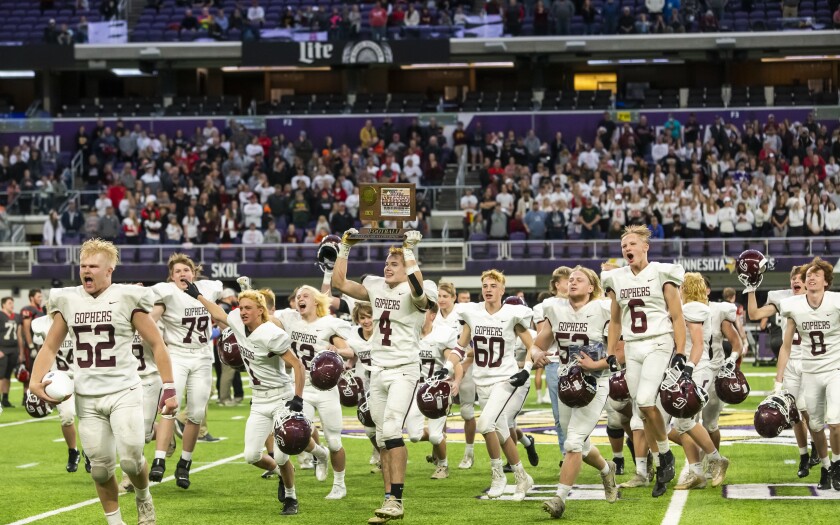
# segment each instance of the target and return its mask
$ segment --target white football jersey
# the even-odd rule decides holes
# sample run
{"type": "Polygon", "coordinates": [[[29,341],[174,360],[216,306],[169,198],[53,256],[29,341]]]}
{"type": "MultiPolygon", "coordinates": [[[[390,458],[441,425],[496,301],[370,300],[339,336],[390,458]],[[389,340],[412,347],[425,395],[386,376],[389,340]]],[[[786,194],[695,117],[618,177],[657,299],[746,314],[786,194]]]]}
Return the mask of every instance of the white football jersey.
{"type": "Polygon", "coordinates": [[[434,326],[447,326],[459,333],[461,329],[461,322],[460,311],[466,306],[473,303],[455,303],[452,310],[448,316],[444,317],[441,311],[438,311],[434,321],[434,326]]]}
{"type": "MultiPolygon", "coordinates": [[[[60,370],[66,372],[69,377],[73,378],[73,341],[68,331],[68,333],[58,350],[55,362],[50,370],[60,370]]],[[[52,317],[46,315],[32,319],[31,326],[33,337],[40,338],[43,343],[52,325],[52,317]]]]}
{"type": "Polygon", "coordinates": [[[135,331],[132,321],[135,312],[150,312],[154,302],[154,293],[149,289],[134,285],[112,284],[97,297],[90,296],[81,286],[69,288],[52,289],[50,299],[50,316],[60,313],[66,322],[74,344],[74,376],[75,392],[82,395],[95,396],[107,395],[130,388],[141,383],[137,370],[137,362],[131,350],[135,331]]]}
{"type": "MultiPolygon", "coordinates": [[[[683,316],[687,326],[685,349],[685,355],[687,359],[690,358],[693,345],[691,337],[688,328],[689,323],[702,323],[702,346],[706,351],[708,342],[712,338],[711,310],[709,305],[694,301],[683,305],[683,316]]],[[[710,361],[708,352],[703,351],[697,365],[706,364],[710,361]]]]}
{"type": "MultiPolygon", "coordinates": [[[[540,323],[546,320],[546,313],[548,309],[550,309],[553,304],[566,299],[555,297],[549,297],[541,303],[534,306],[533,311],[533,321],[536,327],[540,323]]],[[[559,362],[559,348],[555,339],[552,339],[552,345],[546,350],[548,358],[552,362],[559,362]]]]}
{"type": "Polygon", "coordinates": [[[817,308],[813,308],[808,304],[806,295],[799,295],[782,300],[780,312],[784,318],[793,318],[801,339],[801,355],[802,371],[808,373],[816,373],[833,369],[840,367],[840,293],[826,291],[821,303],[817,308]]]}
{"type": "Polygon", "coordinates": [[[151,344],[143,340],[139,334],[135,332],[132,347],[132,351],[138,362],[137,370],[140,377],[144,379],[151,376],[159,374],[152,350],[151,344]]]}
{"type": "Polygon", "coordinates": [[[673,333],[673,327],[665,301],[664,290],[665,283],[671,283],[678,287],[682,284],[685,272],[681,265],[655,262],[650,262],[638,275],[634,275],[630,266],[603,272],[601,277],[603,289],[607,291],[613,291],[622,313],[622,335],[625,341],[636,341],[673,333]]]}
{"type": "MultiPolygon", "coordinates": [[[[155,304],[161,304],[166,308],[161,318],[164,326],[163,335],[164,340],[171,352],[176,353],[179,348],[188,349],[204,349],[212,355],[212,319],[205,307],[196,299],[191,297],[171,282],[155,284],[152,289],[155,293],[155,304]]],[[[194,283],[203,296],[211,302],[216,302],[220,297],[223,286],[220,281],[200,280],[194,283]]],[[[184,356],[193,356],[198,354],[185,353],[184,356]]],[[[201,356],[206,359],[206,354],[201,356]]]]}
{"type": "Polygon", "coordinates": [[[473,372],[473,380],[477,386],[490,386],[508,378],[519,371],[514,351],[518,337],[515,331],[516,326],[519,325],[526,330],[530,328],[532,317],[531,309],[521,305],[503,305],[497,313],[491,314],[486,310],[485,302],[471,304],[461,312],[462,322],[469,327],[474,355],[473,372]]]}
{"type": "Polygon", "coordinates": [[[338,337],[346,341],[349,337],[351,329],[350,324],[345,321],[328,315],[317,319],[311,323],[304,320],[297,310],[290,309],[276,310],[274,315],[282,323],[285,330],[291,338],[291,348],[301,361],[306,371],[306,385],[310,382],[309,373],[312,360],[318,354],[328,350],[334,338],[338,337]]]}
{"type": "Polygon", "coordinates": [[[363,379],[366,389],[369,383],[370,369],[372,364],[370,356],[371,346],[371,342],[363,338],[363,331],[361,326],[353,325],[350,332],[347,342],[352,351],[356,354],[357,359],[354,369],[354,375],[363,379]]]}
{"type": "Polygon", "coordinates": [[[437,326],[433,326],[432,330],[426,336],[422,337],[419,343],[421,370],[421,376],[426,378],[431,377],[435,370],[443,369],[446,359],[444,354],[446,350],[451,350],[457,345],[458,333],[447,325],[441,324],[437,326]]]}
{"type": "Polygon", "coordinates": [[[607,300],[594,300],[589,302],[576,311],[567,299],[558,299],[545,304],[544,315],[554,334],[554,345],[559,349],[554,356],[554,360],[566,365],[569,361],[569,346],[583,346],[598,343],[606,344],[606,338],[603,331],[610,321],[611,302],[607,300]]]}
{"type": "Polygon", "coordinates": [[[734,324],[736,320],[737,307],[732,303],[726,302],[710,302],[709,305],[710,310],[711,338],[707,340],[707,350],[706,355],[714,366],[718,366],[723,362],[724,358],[723,342],[724,336],[721,327],[724,321],[728,321],[734,324]]]}
{"type": "MultiPolygon", "coordinates": [[[[781,302],[785,299],[796,296],[790,288],[785,290],[769,291],[767,302],[775,307],[777,311],[776,320],[776,324],[781,327],[783,336],[787,326],[787,319],[781,315],[781,302]]],[[[789,359],[800,359],[803,357],[802,348],[802,339],[798,331],[793,336],[790,355],[789,359]]]]}
{"type": "Polygon", "coordinates": [[[280,358],[290,347],[291,341],[287,333],[270,321],[262,324],[249,334],[240,316],[240,311],[236,309],[231,311],[228,315],[226,323],[232,330],[239,345],[244,364],[251,378],[253,390],[265,390],[288,387],[292,384],[292,379],[286,372],[285,362],[280,358]]]}
{"type": "MultiPolygon", "coordinates": [[[[362,282],[368,293],[373,312],[374,331],[371,340],[371,358],[373,366],[389,368],[413,364],[419,366],[419,357],[418,350],[421,330],[425,320],[425,313],[412,304],[409,282],[403,282],[393,288],[386,284],[384,277],[369,276],[362,282]]],[[[426,280],[423,287],[427,289],[435,284],[426,280]]]]}

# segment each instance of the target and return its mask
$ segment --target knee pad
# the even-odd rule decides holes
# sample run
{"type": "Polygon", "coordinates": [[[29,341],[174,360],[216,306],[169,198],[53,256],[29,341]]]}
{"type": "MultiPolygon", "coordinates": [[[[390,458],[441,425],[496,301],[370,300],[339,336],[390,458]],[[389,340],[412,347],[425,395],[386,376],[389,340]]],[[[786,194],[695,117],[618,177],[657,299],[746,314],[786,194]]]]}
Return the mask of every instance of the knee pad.
{"type": "Polygon", "coordinates": [[[275,460],[279,467],[280,466],[284,466],[289,460],[289,456],[282,452],[276,450],[275,455],[275,460]]]}
{"type": "Polygon", "coordinates": [[[812,432],[821,432],[824,430],[825,424],[822,420],[818,420],[814,417],[810,417],[808,424],[809,428],[812,432]]]}
{"type": "Polygon", "coordinates": [[[592,449],[591,442],[588,438],[587,440],[585,440],[582,447],[581,454],[583,458],[587,457],[592,449]]]}
{"type": "Polygon", "coordinates": [[[129,475],[136,475],[140,473],[142,469],[145,464],[145,457],[141,455],[139,461],[131,458],[120,458],[120,467],[123,472],[129,475]]]}
{"type": "Polygon", "coordinates": [[[564,444],[564,449],[566,453],[583,453],[583,443],[576,438],[567,438],[564,444]]]}
{"type": "Polygon", "coordinates": [[[433,445],[438,445],[443,442],[445,438],[443,434],[430,434],[429,438],[429,442],[433,445]]]}
{"type": "Polygon", "coordinates": [[[249,464],[254,464],[260,461],[262,457],[262,448],[255,450],[250,450],[246,449],[244,455],[245,461],[249,464]]]}
{"type": "Polygon", "coordinates": [[[405,445],[403,438],[395,438],[389,439],[384,441],[384,445],[386,450],[390,450],[401,447],[404,447],[405,445]]]}
{"type": "Polygon", "coordinates": [[[186,422],[188,422],[196,425],[200,425],[205,416],[205,412],[203,407],[198,410],[188,410],[186,414],[186,422]]]}
{"type": "Polygon", "coordinates": [[[61,426],[66,427],[73,426],[75,422],[75,417],[73,413],[60,412],[59,414],[61,426]]]}
{"type": "Polygon", "coordinates": [[[689,418],[685,419],[676,419],[675,423],[675,427],[679,434],[684,434],[688,432],[694,428],[697,423],[694,419],[689,418]]]}
{"type": "Polygon", "coordinates": [[[707,422],[705,420],[703,421],[704,425],[704,427],[710,434],[718,431],[719,429],[719,423],[717,419],[715,419],[715,420],[707,422]]]}
{"type": "Polygon", "coordinates": [[[468,403],[460,405],[460,415],[462,419],[467,420],[474,419],[475,416],[474,403],[468,403]]]}
{"type": "Polygon", "coordinates": [[[641,414],[634,414],[632,418],[631,417],[630,424],[631,430],[635,431],[640,430],[644,430],[644,420],[641,414]]]}
{"type": "Polygon", "coordinates": [[[620,439],[624,437],[624,429],[620,427],[618,428],[613,428],[607,427],[607,433],[609,438],[613,438],[620,439]]]}
{"type": "Polygon", "coordinates": [[[92,464],[91,469],[91,476],[94,481],[99,484],[103,484],[109,480],[113,476],[115,472],[115,467],[108,468],[104,466],[92,464]]]}
{"type": "Polygon", "coordinates": [[[423,434],[419,434],[419,435],[415,433],[416,434],[409,434],[409,439],[411,443],[417,443],[421,441],[423,434]]]}
{"type": "Polygon", "coordinates": [[[330,452],[338,452],[342,447],[342,442],[340,436],[331,436],[327,438],[327,447],[330,452]]]}

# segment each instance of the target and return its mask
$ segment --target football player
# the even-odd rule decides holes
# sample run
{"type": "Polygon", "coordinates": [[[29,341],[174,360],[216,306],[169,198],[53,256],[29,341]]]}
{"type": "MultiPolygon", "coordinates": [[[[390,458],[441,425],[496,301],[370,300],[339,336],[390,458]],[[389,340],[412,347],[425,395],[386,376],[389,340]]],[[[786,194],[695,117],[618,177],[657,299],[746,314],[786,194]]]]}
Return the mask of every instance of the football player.
{"type": "Polygon", "coordinates": [[[20,317],[14,314],[14,298],[5,296],[0,302],[0,392],[1,396],[0,405],[4,408],[14,408],[8,398],[11,376],[18,363],[19,353],[19,345],[20,317]]]}
{"type": "MultiPolygon", "coordinates": [[[[434,378],[441,380],[453,375],[451,390],[451,396],[458,395],[463,373],[459,357],[451,351],[457,345],[457,332],[444,324],[434,325],[438,314],[438,304],[431,302],[422,328],[420,344],[421,373],[424,379],[434,378]]],[[[436,468],[430,479],[448,479],[448,465],[445,435],[446,416],[429,420],[428,428],[424,429],[425,416],[421,413],[415,398],[405,424],[407,433],[411,442],[428,441],[432,444],[432,456],[427,458],[436,468]]]]}
{"type": "MultiPolygon", "coordinates": [[[[802,380],[802,359],[803,355],[802,340],[800,333],[796,332],[792,335],[790,354],[784,373],[784,378],[780,387],[790,393],[796,399],[796,407],[801,413],[800,421],[792,424],[799,451],[800,460],[797,473],[800,478],[807,477],[810,472],[810,467],[816,464],[814,460],[822,463],[820,487],[827,488],[830,483],[828,477],[828,445],[824,430],[815,431],[808,426],[809,417],[802,380]],[[808,430],[812,437],[812,452],[808,454],[808,430]]],[[[763,278],[759,277],[759,283],[753,286],[745,282],[744,292],[748,300],[747,312],[751,320],[764,322],[772,316],[779,316],[776,324],[782,328],[783,336],[787,325],[786,320],[781,319],[781,301],[792,296],[805,294],[805,275],[808,265],[792,267],[790,274],[790,289],[770,291],[765,306],[758,307],[755,292],[763,278]]]]}
{"type": "Polygon", "coordinates": [[[91,463],[91,473],[109,525],[123,525],[118,499],[118,486],[114,474],[118,454],[121,469],[126,472],[134,485],[139,525],[154,524],[156,520],[154,505],[150,494],[147,465],[143,453],[145,437],[143,414],[143,391],[131,347],[135,331],[150,343],[164,386],[157,408],[165,415],[173,415],[178,407],[170,359],[160,333],[148,313],[153,307],[154,295],[151,290],[137,286],[112,284],[112,275],[118,263],[118,250],[112,243],[92,238],[83,244],[80,251],[80,287],[52,289],[49,313],[54,322],[35,361],[30,388],[32,393],[48,403],[57,404],[62,400],[51,399],[45,392],[46,383],[40,382],[55,361],[57,353],[69,331],[74,342],[76,408],[79,419],[79,433],[83,447],[91,463]]]}
{"type": "Polygon", "coordinates": [[[675,461],[669,445],[664,419],[656,404],[660,384],[667,366],[682,366],[685,362],[685,349],[686,331],[679,291],[684,273],[682,265],[648,262],[650,230],[643,226],[630,226],[625,228],[621,238],[622,255],[628,264],[624,267],[604,272],[602,276],[603,287],[612,301],[608,340],[609,354],[614,355],[619,338],[623,336],[625,343],[626,379],[634,405],[643,421],[648,444],[659,452],[653,457],[657,470],[657,483],[654,489],[654,496],[662,495],[675,474],[675,461]]]}
{"type": "MultiPolygon", "coordinates": [[[[686,273],[680,290],[684,301],[683,312],[688,335],[685,345],[685,351],[689,355],[682,371],[682,377],[691,379],[698,385],[705,388],[710,383],[714,389],[712,370],[709,354],[705,350],[704,342],[712,339],[712,323],[705,281],[699,273],[686,273]]],[[[675,427],[679,435],[687,434],[694,443],[682,442],[687,461],[690,467],[688,473],[675,485],[675,490],[687,490],[706,487],[706,481],[700,456],[701,449],[707,457],[713,487],[719,486],[724,480],[729,463],[728,459],[720,455],[707,430],[697,423],[700,413],[691,418],[676,418],[675,427]]]]}
{"type": "MultiPolygon", "coordinates": [[[[219,280],[196,280],[201,270],[187,255],[176,253],[171,255],[167,263],[169,272],[168,281],[154,285],[155,303],[151,318],[164,324],[163,335],[171,356],[179,402],[187,397],[186,415],[187,419],[183,432],[181,456],[176,466],[175,477],[177,486],[185,490],[191,485],[189,473],[192,463],[192,456],[198,436],[200,424],[204,418],[212,387],[212,367],[214,356],[211,335],[212,326],[210,316],[202,305],[183,292],[188,283],[195,281],[203,296],[214,302],[219,299],[223,286],[219,280]]],[[[150,472],[150,480],[160,482],[165,471],[165,455],[174,431],[174,417],[163,418],[159,426],[155,455],[150,472]]]]}
{"type": "Polygon", "coordinates": [[[828,291],[833,281],[833,266],[817,257],[807,265],[805,272],[805,294],[783,299],[780,304],[780,314],[787,319],[784,338],[777,365],[776,390],[781,391],[786,370],[790,357],[794,333],[799,333],[802,339],[801,365],[802,371],[801,383],[804,387],[804,401],[809,413],[809,426],[815,434],[824,432],[824,426],[828,424],[832,456],[829,464],[826,457],[822,459],[821,484],[828,466],[828,476],[834,489],[840,491],[840,294],[828,291]]]}
{"type": "Polygon", "coordinates": [[[327,449],[318,444],[314,449],[313,454],[318,460],[315,470],[317,481],[323,481],[327,478],[328,463],[327,452],[334,471],[334,480],[331,492],[327,495],[325,499],[341,499],[346,496],[345,476],[346,454],[341,442],[342,422],[342,414],[338,391],[335,387],[327,391],[320,390],[312,386],[310,377],[311,371],[310,364],[315,356],[323,352],[334,352],[348,359],[353,357],[353,351],[348,347],[346,342],[350,334],[350,324],[328,314],[331,297],[318,291],[311,286],[305,285],[298,288],[296,295],[297,310],[285,309],[275,312],[274,316],[281,323],[281,327],[291,336],[293,351],[302,362],[306,375],[304,394],[304,413],[308,419],[312,420],[317,409],[327,444],[327,449]]]}
{"type": "MultiPolygon", "coordinates": [[[[533,484],[531,476],[527,474],[520,460],[516,444],[510,432],[516,417],[524,403],[530,388],[530,372],[534,365],[529,351],[524,368],[520,371],[513,352],[518,337],[527,348],[531,348],[533,341],[528,331],[532,318],[532,311],[525,306],[501,303],[505,288],[505,276],[497,270],[487,270],[481,275],[483,302],[471,304],[460,311],[463,327],[455,353],[468,356],[464,367],[476,366],[473,375],[482,411],[477,423],[477,432],[483,435],[491,462],[491,486],[487,493],[489,498],[497,498],[502,495],[507,484],[502,464],[501,455],[502,450],[514,472],[516,484],[513,500],[522,501],[533,484]]],[[[544,358],[538,365],[543,366],[548,360],[544,358]]]]}
{"type": "MultiPolygon", "coordinates": [[[[348,344],[354,353],[355,359],[350,361],[355,363],[354,370],[354,375],[362,379],[364,391],[369,392],[370,387],[371,361],[370,357],[371,345],[371,338],[373,334],[373,327],[372,308],[369,302],[356,301],[351,314],[355,325],[351,331],[348,344]]],[[[373,445],[373,451],[369,462],[372,466],[371,473],[382,473],[380,451],[376,441],[376,426],[367,426],[360,420],[364,427],[366,435],[373,445]]]]}
{"type": "Polygon", "coordinates": [[[535,356],[547,353],[555,344],[557,360],[565,367],[571,362],[577,363],[584,371],[594,377],[597,384],[595,396],[587,405],[579,408],[572,408],[561,402],[559,408],[559,421],[566,437],[564,445],[565,455],[560,474],[560,482],[555,496],[544,503],[543,509],[554,518],[560,518],[564,514],[567,497],[581,469],[581,463],[585,462],[599,471],[605,491],[605,499],[612,504],[619,498],[615,480],[616,466],[614,462],[605,460],[596,447],[591,445],[590,437],[604,409],[609,391],[610,362],[617,362],[614,355],[604,355],[604,330],[610,320],[610,303],[599,299],[602,294],[599,277],[591,270],[577,265],[568,277],[567,300],[553,301],[544,307],[545,320],[534,343],[535,356]],[[601,356],[595,360],[585,351],[576,351],[582,347],[595,347],[600,349],[601,356]]]}
{"type": "MultiPolygon", "coordinates": [[[[57,406],[63,436],[68,448],[68,459],[66,467],[67,472],[73,473],[77,471],[80,460],[80,453],[77,447],[77,438],[75,424],[76,415],[74,399],[68,399],[57,406]]],[[[55,362],[51,370],[60,370],[66,373],[72,380],[74,376],[73,369],[73,341],[68,335],[62,342],[57,352],[55,362]]],[[[41,346],[52,325],[52,319],[48,316],[42,316],[34,319],[31,325],[33,332],[33,341],[37,346],[41,346]]],[[[157,411],[157,404],[159,393],[155,400],[155,411],[157,411]]]]}
{"type": "MultiPolygon", "coordinates": [[[[283,504],[283,515],[298,514],[298,505],[293,473],[288,456],[279,450],[275,450],[276,459],[262,452],[265,439],[281,416],[288,411],[299,412],[303,410],[303,394],[305,375],[303,365],[294,352],[289,352],[291,340],[288,334],[269,320],[269,311],[264,294],[255,290],[247,290],[239,293],[239,308],[226,314],[224,310],[214,302],[205,298],[197,284],[184,278],[185,293],[200,303],[217,323],[223,323],[230,327],[237,339],[246,369],[251,379],[252,391],[252,400],[249,418],[246,423],[244,456],[247,462],[262,470],[272,470],[280,479],[278,486],[278,498],[283,504]],[[294,370],[294,380],[286,372],[287,366],[294,370]]],[[[315,442],[309,437],[308,451],[314,449],[315,442]]]]}
{"type": "Polygon", "coordinates": [[[361,284],[346,278],[349,253],[352,246],[362,241],[351,238],[358,230],[351,229],[344,232],[333,275],[333,287],[355,299],[371,302],[373,312],[374,329],[371,351],[372,370],[370,395],[367,399],[376,428],[377,440],[381,453],[386,499],[383,505],[377,509],[370,523],[380,523],[393,519],[401,519],[404,513],[402,500],[407,457],[402,431],[403,422],[410,409],[420,375],[419,356],[417,349],[428,303],[425,287],[437,291],[433,282],[424,283],[414,251],[423,236],[415,230],[407,231],[401,248],[391,248],[385,263],[384,277],[368,276],[361,284]]]}
{"type": "MultiPolygon", "coordinates": [[[[33,332],[31,326],[31,322],[35,319],[44,315],[42,305],[43,295],[40,289],[31,289],[28,294],[29,300],[29,304],[22,309],[20,313],[20,329],[19,333],[20,343],[20,353],[18,359],[18,363],[31,371],[38,351],[38,347],[33,340],[33,332]]],[[[28,387],[28,381],[24,381],[24,400],[28,387]]]]}
{"type": "MultiPolygon", "coordinates": [[[[551,404],[556,432],[561,454],[561,466],[563,461],[565,434],[559,423],[559,405],[557,391],[557,373],[559,366],[558,348],[556,342],[552,342],[551,346],[546,350],[549,361],[545,368],[545,374],[549,399],[551,404]]],[[[560,266],[553,271],[549,286],[552,296],[534,307],[534,323],[539,333],[545,324],[545,309],[558,300],[566,298],[568,293],[569,279],[571,268],[564,266],[560,266]]]]}
{"type": "MultiPolygon", "coordinates": [[[[459,392],[457,398],[459,406],[460,415],[463,420],[464,428],[465,448],[464,455],[459,465],[459,469],[470,469],[474,462],[474,446],[476,423],[474,412],[476,394],[471,368],[463,371],[463,377],[459,385],[459,392]]],[[[434,324],[447,326],[459,334],[461,329],[460,318],[458,312],[463,304],[469,304],[469,293],[456,294],[456,289],[452,283],[441,281],[438,285],[438,313],[434,324]],[[455,303],[456,298],[460,298],[463,294],[467,301],[455,303]]]]}

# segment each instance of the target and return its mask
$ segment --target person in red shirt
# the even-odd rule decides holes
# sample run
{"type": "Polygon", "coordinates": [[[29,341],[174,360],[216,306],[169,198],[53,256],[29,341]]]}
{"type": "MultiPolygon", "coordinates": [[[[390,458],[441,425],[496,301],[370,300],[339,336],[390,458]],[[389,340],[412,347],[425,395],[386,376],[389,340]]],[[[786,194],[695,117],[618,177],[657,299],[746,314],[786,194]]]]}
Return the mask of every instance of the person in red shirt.
{"type": "Polygon", "coordinates": [[[527,235],[529,234],[529,231],[522,219],[522,213],[516,213],[513,218],[510,219],[508,225],[508,231],[509,235],[517,232],[521,232],[527,235]]]}
{"type": "Polygon", "coordinates": [[[809,155],[806,155],[804,160],[803,165],[806,169],[812,168],[814,172],[818,175],[819,180],[822,181],[826,178],[825,161],[819,154],[813,152],[809,155]]]}
{"type": "Polygon", "coordinates": [[[375,5],[369,13],[369,23],[371,28],[373,39],[378,41],[387,39],[387,31],[386,27],[388,19],[388,15],[386,9],[384,9],[381,2],[377,1],[375,5]]]}

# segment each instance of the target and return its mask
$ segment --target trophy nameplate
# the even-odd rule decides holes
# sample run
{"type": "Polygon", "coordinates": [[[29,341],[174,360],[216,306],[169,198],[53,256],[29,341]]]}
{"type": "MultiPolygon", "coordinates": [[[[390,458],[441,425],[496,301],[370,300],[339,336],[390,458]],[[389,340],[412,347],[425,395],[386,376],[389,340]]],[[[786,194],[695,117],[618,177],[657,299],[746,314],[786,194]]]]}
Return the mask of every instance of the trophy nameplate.
{"type": "Polygon", "coordinates": [[[387,228],[369,227],[363,228],[356,234],[350,236],[351,239],[364,240],[397,240],[401,241],[408,230],[401,227],[404,221],[413,221],[416,217],[416,188],[414,184],[400,183],[389,184],[385,183],[360,183],[359,188],[359,218],[362,223],[376,223],[380,221],[397,221],[397,228],[387,228]]]}

